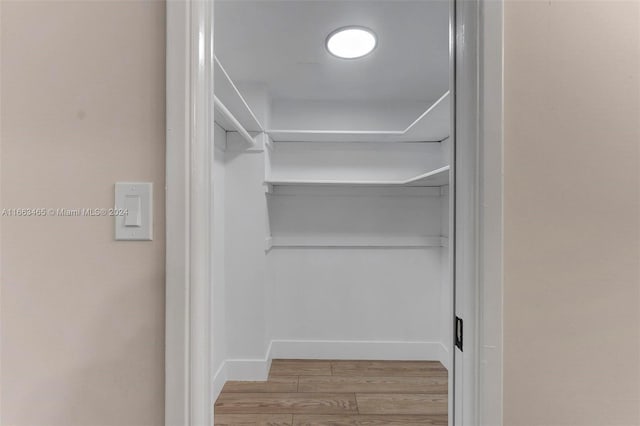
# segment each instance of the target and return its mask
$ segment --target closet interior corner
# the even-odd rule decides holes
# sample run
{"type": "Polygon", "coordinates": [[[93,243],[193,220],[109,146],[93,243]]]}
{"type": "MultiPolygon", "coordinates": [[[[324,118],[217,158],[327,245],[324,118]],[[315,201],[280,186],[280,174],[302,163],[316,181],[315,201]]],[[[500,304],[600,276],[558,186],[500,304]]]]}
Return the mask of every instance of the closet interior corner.
{"type": "Polygon", "coordinates": [[[453,335],[452,228],[453,141],[450,137],[452,95],[450,91],[449,3],[436,1],[215,1],[215,113],[213,197],[213,343],[214,387],[218,393],[227,380],[266,380],[272,359],[301,359],[439,361],[447,370],[453,366],[453,335]],[[327,35],[350,24],[373,30],[378,40],[373,52],[360,59],[339,59],[327,51],[327,35]]]}

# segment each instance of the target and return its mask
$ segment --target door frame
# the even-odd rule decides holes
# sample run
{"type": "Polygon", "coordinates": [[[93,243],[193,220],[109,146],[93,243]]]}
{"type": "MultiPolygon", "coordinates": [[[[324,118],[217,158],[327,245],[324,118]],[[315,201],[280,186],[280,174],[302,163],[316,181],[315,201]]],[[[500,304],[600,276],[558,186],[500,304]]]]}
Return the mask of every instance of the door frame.
{"type": "Polygon", "coordinates": [[[180,426],[212,425],[213,413],[211,378],[211,315],[210,284],[212,275],[211,216],[212,165],[210,152],[213,148],[214,120],[213,92],[213,1],[191,0],[167,0],[166,5],[166,251],[165,368],[165,425],[180,426]]]}
{"type": "Polygon", "coordinates": [[[502,425],[502,306],[503,284],[503,59],[504,0],[455,0],[455,125],[455,254],[454,302],[455,314],[464,320],[464,353],[454,347],[454,360],[453,379],[458,385],[454,390],[454,426],[502,425]]]}
{"type": "MultiPolygon", "coordinates": [[[[165,344],[165,426],[212,426],[213,414],[211,357],[212,339],[212,306],[210,287],[212,276],[212,234],[211,211],[212,168],[210,152],[213,147],[213,47],[213,0],[167,0],[166,5],[166,312],[165,344]]],[[[502,425],[502,332],[503,182],[503,0],[454,0],[457,6],[471,7],[472,12],[463,19],[456,19],[455,47],[470,46],[464,54],[475,59],[475,71],[468,73],[468,86],[473,90],[476,101],[467,113],[455,115],[457,124],[474,119],[477,125],[473,144],[466,144],[466,154],[475,160],[476,170],[467,183],[473,188],[467,226],[474,230],[475,237],[469,248],[473,253],[469,261],[475,272],[469,285],[473,290],[472,309],[465,313],[471,320],[473,340],[469,350],[472,368],[465,370],[465,394],[472,397],[463,405],[465,425],[502,425]]],[[[457,210],[465,209],[464,200],[458,200],[457,210]]]]}

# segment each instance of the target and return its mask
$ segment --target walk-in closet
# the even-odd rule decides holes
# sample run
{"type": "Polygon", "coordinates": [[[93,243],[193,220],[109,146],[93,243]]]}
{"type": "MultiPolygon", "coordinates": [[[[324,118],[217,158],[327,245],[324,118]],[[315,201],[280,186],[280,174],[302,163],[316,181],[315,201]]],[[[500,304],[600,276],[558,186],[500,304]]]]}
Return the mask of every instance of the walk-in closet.
{"type": "Polygon", "coordinates": [[[216,424],[448,424],[451,419],[454,344],[453,227],[453,178],[451,4],[447,1],[270,1],[214,1],[215,126],[213,158],[212,361],[216,424]]]}

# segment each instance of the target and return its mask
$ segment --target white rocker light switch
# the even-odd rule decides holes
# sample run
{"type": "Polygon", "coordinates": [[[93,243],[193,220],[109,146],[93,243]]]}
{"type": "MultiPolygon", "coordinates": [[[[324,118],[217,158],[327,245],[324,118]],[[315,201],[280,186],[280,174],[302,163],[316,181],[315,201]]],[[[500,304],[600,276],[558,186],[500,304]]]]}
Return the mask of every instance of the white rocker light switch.
{"type": "Polygon", "coordinates": [[[126,211],[125,220],[125,227],[141,227],[141,200],[139,195],[125,195],[125,207],[126,211]]]}
{"type": "Polygon", "coordinates": [[[152,183],[132,182],[115,183],[115,240],[152,240],[152,183]]]}

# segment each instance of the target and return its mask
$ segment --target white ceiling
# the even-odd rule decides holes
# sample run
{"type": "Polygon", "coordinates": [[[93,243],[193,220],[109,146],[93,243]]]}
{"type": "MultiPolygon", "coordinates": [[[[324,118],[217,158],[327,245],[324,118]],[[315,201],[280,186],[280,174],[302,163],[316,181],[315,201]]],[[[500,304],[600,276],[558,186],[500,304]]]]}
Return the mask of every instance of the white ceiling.
{"type": "Polygon", "coordinates": [[[433,102],[448,90],[448,30],[449,2],[442,0],[403,1],[377,0],[335,1],[303,0],[274,1],[218,0],[215,4],[215,52],[234,81],[264,83],[273,99],[381,102],[433,102]],[[341,60],[330,55],[325,48],[325,38],[335,29],[349,25],[358,25],[370,28],[378,35],[378,46],[371,55],[357,60],[341,60]]]}

